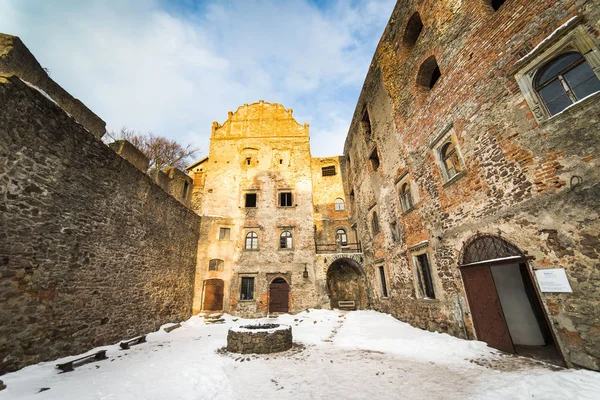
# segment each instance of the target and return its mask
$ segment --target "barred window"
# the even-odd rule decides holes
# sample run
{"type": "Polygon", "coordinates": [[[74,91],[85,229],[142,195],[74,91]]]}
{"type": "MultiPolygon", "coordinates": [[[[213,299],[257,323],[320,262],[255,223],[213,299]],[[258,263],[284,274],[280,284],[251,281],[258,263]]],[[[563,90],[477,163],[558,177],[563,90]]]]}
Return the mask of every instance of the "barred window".
{"type": "Polygon", "coordinates": [[[328,166],[322,168],[322,176],[332,176],[336,175],[336,170],[335,166],[328,166]]]}

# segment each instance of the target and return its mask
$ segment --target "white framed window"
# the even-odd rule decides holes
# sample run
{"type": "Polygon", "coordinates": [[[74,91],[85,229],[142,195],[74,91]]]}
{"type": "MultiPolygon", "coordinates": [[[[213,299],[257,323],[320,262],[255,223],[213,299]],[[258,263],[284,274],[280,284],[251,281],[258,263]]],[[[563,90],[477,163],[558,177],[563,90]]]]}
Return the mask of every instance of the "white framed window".
{"type": "Polygon", "coordinates": [[[335,211],[341,211],[345,210],[345,203],[343,199],[339,198],[338,198],[334,201],[334,205],[335,211]]]}
{"type": "Polygon", "coordinates": [[[281,233],[280,238],[280,248],[283,249],[293,249],[292,233],[288,231],[285,231],[281,233]]]}
{"type": "Polygon", "coordinates": [[[219,230],[219,240],[230,240],[231,229],[227,227],[220,227],[219,230]]]}
{"type": "Polygon", "coordinates": [[[347,233],[345,229],[341,228],[340,228],[336,230],[336,244],[340,244],[342,246],[346,246],[348,242],[347,237],[347,233]]]}
{"type": "Polygon", "coordinates": [[[248,232],[245,238],[245,249],[248,250],[254,250],[258,249],[258,236],[256,232],[252,231],[248,232]]]}

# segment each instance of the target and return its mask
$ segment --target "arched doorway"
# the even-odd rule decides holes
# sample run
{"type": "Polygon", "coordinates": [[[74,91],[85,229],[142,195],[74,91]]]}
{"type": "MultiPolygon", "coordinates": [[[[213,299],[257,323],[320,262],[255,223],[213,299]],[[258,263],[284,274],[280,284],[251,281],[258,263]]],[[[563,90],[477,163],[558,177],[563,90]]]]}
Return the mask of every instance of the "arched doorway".
{"type": "Polygon", "coordinates": [[[208,311],[219,311],[223,310],[224,284],[223,280],[219,279],[209,279],[204,281],[204,293],[203,310],[208,311]]]}
{"type": "Polygon", "coordinates": [[[354,302],[354,309],[363,309],[366,303],[365,278],[359,264],[355,261],[349,258],[341,258],[333,262],[329,267],[327,273],[327,286],[330,298],[330,302],[331,308],[344,308],[339,304],[352,304],[350,302],[354,302]]]}
{"type": "Polygon", "coordinates": [[[464,248],[460,268],[477,338],[500,350],[540,359],[559,364],[563,363],[531,276],[526,259],[523,254],[517,247],[498,237],[489,235],[482,235],[472,239],[464,248]]]}
{"type": "Polygon", "coordinates": [[[289,312],[289,285],[284,278],[275,278],[271,283],[269,287],[269,313],[280,312],[286,313],[289,312]]]}

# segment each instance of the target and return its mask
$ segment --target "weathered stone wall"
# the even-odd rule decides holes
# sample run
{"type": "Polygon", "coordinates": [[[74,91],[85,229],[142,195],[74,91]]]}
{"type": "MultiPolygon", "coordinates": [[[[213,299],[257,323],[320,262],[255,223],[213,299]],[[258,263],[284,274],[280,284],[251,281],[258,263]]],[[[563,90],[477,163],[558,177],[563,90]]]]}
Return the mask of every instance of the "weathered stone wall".
{"type": "Polygon", "coordinates": [[[466,241],[478,233],[496,234],[519,247],[530,258],[529,269],[565,268],[574,293],[540,295],[560,349],[569,364],[600,370],[600,334],[599,205],[600,162],[598,157],[600,131],[598,94],[542,124],[537,124],[512,74],[512,66],[564,22],[577,15],[583,16],[581,23],[598,47],[600,39],[600,8],[597,1],[556,0],[540,2],[524,0],[509,0],[496,12],[487,1],[399,0],[374,56],[345,145],[347,193],[355,192],[351,209],[363,246],[373,306],[422,328],[444,331],[460,337],[476,338],[458,266],[460,253],[466,241]],[[443,182],[431,143],[450,126],[454,131],[467,173],[448,183],[443,182]],[[436,300],[422,299],[416,293],[414,254],[424,251],[430,256],[436,300]],[[442,76],[431,90],[419,87],[417,73],[422,62],[434,54],[442,76]],[[400,206],[397,180],[405,174],[413,185],[416,206],[404,214],[400,206]],[[410,46],[402,40],[409,19],[418,10],[424,26],[416,43],[410,46]],[[385,265],[388,275],[389,298],[382,298],[377,273],[378,265],[385,265]],[[374,235],[371,224],[371,211],[378,210],[381,232],[374,235]],[[376,146],[381,163],[375,171],[368,158],[376,146]],[[365,106],[371,121],[370,136],[361,122],[365,106]],[[394,239],[390,228],[396,221],[400,236],[394,239]],[[574,176],[582,177],[582,184],[568,184],[574,176]]]}
{"type": "Polygon", "coordinates": [[[0,374],[37,362],[83,352],[95,346],[103,345],[155,330],[164,322],[185,320],[191,313],[199,224],[199,217],[155,184],[151,179],[88,132],[51,101],[13,76],[0,76],[0,302],[0,374]]]}

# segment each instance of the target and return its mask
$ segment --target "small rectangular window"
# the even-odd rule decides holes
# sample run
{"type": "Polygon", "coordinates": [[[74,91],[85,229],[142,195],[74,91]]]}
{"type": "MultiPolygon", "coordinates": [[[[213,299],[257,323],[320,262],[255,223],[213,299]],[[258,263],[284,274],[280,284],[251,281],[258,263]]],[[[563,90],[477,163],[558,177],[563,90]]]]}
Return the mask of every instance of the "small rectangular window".
{"type": "Polygon", "coordinates": [[[246,165],[251,165],[251,159],[252,158],[248,157],[246,159],[246,165]]]}
{"type": "Polygon", "coordinates": [[[381,283],[382,291],[382,296],[384,297],[388,297],[388,293],[386,280],[384,268],[383,266],[380,266],[379,269],[381,283]]]}
{"type": "Polygon", "coordinates": [[[422,295],[426,298],[435,299],[435,296],[429,263],[427,254],[422,254],[417,256],[416,255],[417,267],[417,271],[419,287],[422,295]]]}
{"type": "Polygon", "coordinates": [[[257,206],[257,194],[255,193],[246,193],[245,196],[245,207],[249,208],[253,208],[257,206]]]}
{"type": "Polygon", "coordinates": [[[254,298],[254,277],[242,277],[241,283],[241,287],[240,300],[253,300],[254,298]]]}
{"type": "Polygon", "coordinates": [[[322,176],[332,176],[336,175],[336,170],[335,166],[328,166],[322,168],[322,176]]]}
{"type": "Polygon", "coordinates": [[[223,269],[223,260],[217,259],[211,259],[209,262],[209,266],[208,270],[211,271],[222,271],[223,269]]]}
{"type": "Polygon", "coordinates": [[[227,228],[221,227],[219,231],[219,240],[229,240],[230,238],[230,228],[227,228]]]}
{"type": "Polygon", "coordinates": [[[290,192],[280,192],[279,195],[279,206],[284,207],[291,207],[293,206],[292,201],[292,193],[290,192]]]}

